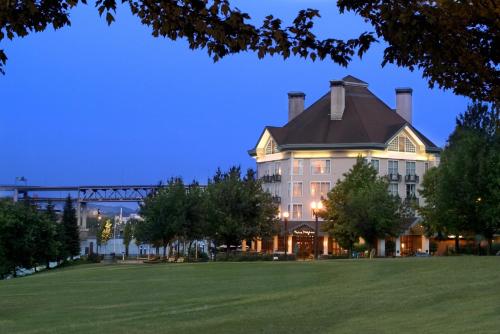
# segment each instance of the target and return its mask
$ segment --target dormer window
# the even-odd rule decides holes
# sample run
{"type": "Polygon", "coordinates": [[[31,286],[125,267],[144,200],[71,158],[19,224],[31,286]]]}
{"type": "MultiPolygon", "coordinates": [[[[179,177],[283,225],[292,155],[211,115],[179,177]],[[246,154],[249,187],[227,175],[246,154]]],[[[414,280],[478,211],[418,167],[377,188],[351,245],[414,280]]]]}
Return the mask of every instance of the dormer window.
{"type": "Polygon", "coordinates": [[[274,140],[271,137],[268,142],[266,146],[265,152],[266,156],[268,154],[272,154],[277,153],[277,146],[274,140]]]}
{"type": "Polygon", "coordinates": [[[407,136],[403,135],[397,135],[388,145],[388,150],[390,151],[415,153],[416,151],[416,147],[415,145],[407,136]]]}

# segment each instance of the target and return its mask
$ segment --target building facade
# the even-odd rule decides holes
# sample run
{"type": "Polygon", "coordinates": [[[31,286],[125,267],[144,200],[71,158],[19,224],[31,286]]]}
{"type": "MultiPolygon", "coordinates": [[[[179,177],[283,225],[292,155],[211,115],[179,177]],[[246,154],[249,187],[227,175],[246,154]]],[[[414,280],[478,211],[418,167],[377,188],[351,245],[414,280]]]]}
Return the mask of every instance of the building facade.
{"type": "MultiPolygon", "coordinates": [[[[390,183],[388,191],[408,201],[419,201],[418,188],[426,170],[439,164],[440,149],[412,125],[412,90],[408,88],[396,88],[396,108],[392,109],[370,91],[367,83],[351,76],[346,76],[342,80],[330,81],[330,91],[305,109],[305,94],[301,92],[289,92],[288,123],[281,127],[267,126],[261,134],[255,147],[248,152],[256,159],[258,176],[262,180],[264,189],[272,194],[282,214],[288,215],[286,241],[283,225],[283,235],[275,237],[271,245],[264,245],[259,241],[252,247],[257,250],[287,251],[307,257],[313,253],[315,234],[315,219],[310,203],[320,201],[355,163],[358,156],[363,156],[378,172],[380,176],[387,176],[390,183]]],[[[417,251],[429,252],[429,242],[419,227],[419,220],[415,219],[409,224],[405,233],[395,240],[395,256],[406,255],[417,251]]],[[[343,252],[335,241],[319,230],[318,237],[321,254],[339,254],[343,252]]],[[[377,249],[378,255],[385,255],[385,240],[379,240],[377,249]]]]}

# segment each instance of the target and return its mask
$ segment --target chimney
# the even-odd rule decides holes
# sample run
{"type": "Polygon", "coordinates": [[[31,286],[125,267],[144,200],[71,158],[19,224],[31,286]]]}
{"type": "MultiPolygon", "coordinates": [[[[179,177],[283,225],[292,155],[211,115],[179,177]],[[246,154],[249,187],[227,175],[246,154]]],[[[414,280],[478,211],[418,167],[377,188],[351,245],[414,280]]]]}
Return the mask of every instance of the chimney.
{"type": "Polygon", "coordinates": [[[330,86],[331,108],[330,112],[331,120],[341,120],[344,112],[345,106],[345,82],[341,80],[330,81],[330,86]]]}
{"type": "Polygon", "coordinates": [[[410,124],[412,124],[412,88],[396,88],[396,112],[410,124]]]}
{"type": "Polygon", "coordinates": [[[305,94],[302,92],[289,92],[288,95],[289,106],[288,115],[288,121],[290,121],[296,117],[304,111],[305,94]]]}

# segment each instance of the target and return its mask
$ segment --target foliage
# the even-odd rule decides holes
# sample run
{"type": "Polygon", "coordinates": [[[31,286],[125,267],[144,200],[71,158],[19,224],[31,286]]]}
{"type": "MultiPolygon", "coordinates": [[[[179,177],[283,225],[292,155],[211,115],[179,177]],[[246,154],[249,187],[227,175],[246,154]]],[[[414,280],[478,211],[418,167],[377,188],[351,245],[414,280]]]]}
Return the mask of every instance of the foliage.
{"type": "Polygon", "coordinates": [[[355,243],[362,237],[371,247],[375,246],[377,238],[384,238],[388,236],[396,236],[400,231],[404,219],[408,218],[405,210],[402,209],[399,199],[391,196],[388,192],[388,185],[386,180],[378,177],[375,169],[360,156],[356,163],[344,176],[328,194],[327,198],[324,202],[325,208],[320,214],[325,220],[322,226],[323,230],[327,232],[338,242],[341,247],[348,249],[350,254],[355,243]]]}
{"type": "Polygon", "coordinates": [[[107,219],[102,226],[100,233],[100,240],[102,244],[106,244],[111,238],[112,236],[112,232],[113,224],[110,219],[107,219]]]}
{"type": "Polygon", "coordinates": [[[426,204],[419,210],[424,218],[424,225],[430,234],[437,233],[443,235],[452,234],[456,235],[456,252],[459,252],[458,235],[482,235],[491,244],[492,235],[500,229],[500,163],[500,134],[498,130],[500,124],[498,107],[479,103],[470,106],[464,114],[459,116],[455,130],[450,136],[447,145],[442,153],[441,161],[439,167],[428,172],[424,177],[421,193],[426,199],[426,204]]]}
{"type": "Polygon", "coordinates": [[[207,218],[209,225],[209,234],[217,245],[226,244],[228,253],[231,245],[238,245],[242,239],[251,239],[257,237],[264,237],[273,235],[278,228],[277,207],[272,201],[271,195],[263,190],[253,170],[249,170],[242,180],[240,167],[231,167],[227,172],[217,171],[213,179],[209,180],[206,191],[207,201],[207,218]]]}
{"type": "MultiPolygon", "coordinates": [[[[294,55],[315,60],[331,59],[336,64],[347,66],[354,55],[362,56],[376,40],[375,35],[387,42],[382,64],[391,63],[413,70],[417,68],[421,69],[430,86],[437,84],[441,87],[452,89],[455,93],[487,101],[498,101],[500,87],[498,65],[499,61],[497,37],[499,25],[497,4],[493,1],[486,2],[442,1],[435,2],[415,1],[351,1],[341,0],[337,3],[341,12],[350,11],[358,14],[373,26],[375,31],[364,32],[356,38],[345,40],[333,38],[320,39],[313,33],[315,20],[320,17],[319,11],[311,8],[300,10],[290,26],[285,26],[282,20],[271,15],[266,16],[261,25],[254,25],[249,14],[241,11],[228,0],[189,0],[143,1],[122,0],[139,19],[141,23],[151,28],[153,37],[163,37],[173,40],[180,38],[187,40],[191,49],[206,49],[215,62],[226,55],[249,51],[256,52],[259,58],[277,55],[285,58],[294,55]]],[[[33,32],[43,31],[49,26],[58,29],[70,25],[70,9],[79,4],[86,4],[87,0],[43,1],[28,0],[24,1],[0,1],[0,41],[5,38],[23,37],[33,32]]],[[[99,0],[94,3],[100,15],[104,15],[108,24],[112,24],[117,6],[117,0],[99,0]]],[[[0,73],[7,59],[4,51],[0,49],[0,73]]]]}
{"type": "Polygon", "coordinates": [[[146,198],[140,209],[140,214],[144,219],[144,223],[138,225],[145,225],[140,227],[136,236],[142,241],[152,243],[158,250],[161,245],[164,249],[163,256],[166,256],[166,248],[173,238],[183,233],[181,232],[186,220],[186,191],[183,181],[179,178],[173,178],[168,181],[167,186],[161,187],[152,195],[146,198]]]}
{"type": "Polygon", "coordinates": [[[62,219],[61,223],[63,228],[63,251],[65,255],[71,257],[75,256],[80,254],[80,249],[79,230],[78,223],[76,215],[76,211],[73,205],[72,199],[69,195],[66,199],[63,211],[62,219]]]}
{"type": "Polygon", "coordinates": [[[396,244],[392,239],[391,241],[390,239],[385,241],[385,251],[386,255],[394,255],[396,250],[396,244]]]}
{"type": "Polygon", "coordinates": [[[125,246],[125,256],[129,257],[129,246],[133,238],[133,235],[134,225],[138,223],[138,221],[134,220],[129,220],[125,225],[123,233],[123,243],[125,246]]]}
{"type": "Polygon", "coordinates": [[[58,246],[58,241],[56,237],[57,223],[53,207],[50,203],[46,212],[42,212],[38,211],[37,207],[28,201],[15,203],[8,200],[0,200],[0,278],[9,272],[15,276],[18,269],[23,268],[29,269],[34,268],[39,265],[46,265],[48,269],[48,263],[57,258],[58,246]]]}

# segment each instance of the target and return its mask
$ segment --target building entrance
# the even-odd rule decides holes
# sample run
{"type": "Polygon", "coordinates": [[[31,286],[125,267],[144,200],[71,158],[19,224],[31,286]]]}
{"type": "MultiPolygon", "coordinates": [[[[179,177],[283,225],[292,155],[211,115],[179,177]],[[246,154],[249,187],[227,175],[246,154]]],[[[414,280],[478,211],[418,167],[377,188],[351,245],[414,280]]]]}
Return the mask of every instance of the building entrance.
{"type": "Polygon", "coordinates": [[[299,259],[309,259],[313,258],[314,254],[314,249],[315,233],[313,229],[308,226],[301,226],[293,231],[293,251],[295,255],[299,259]]]}

